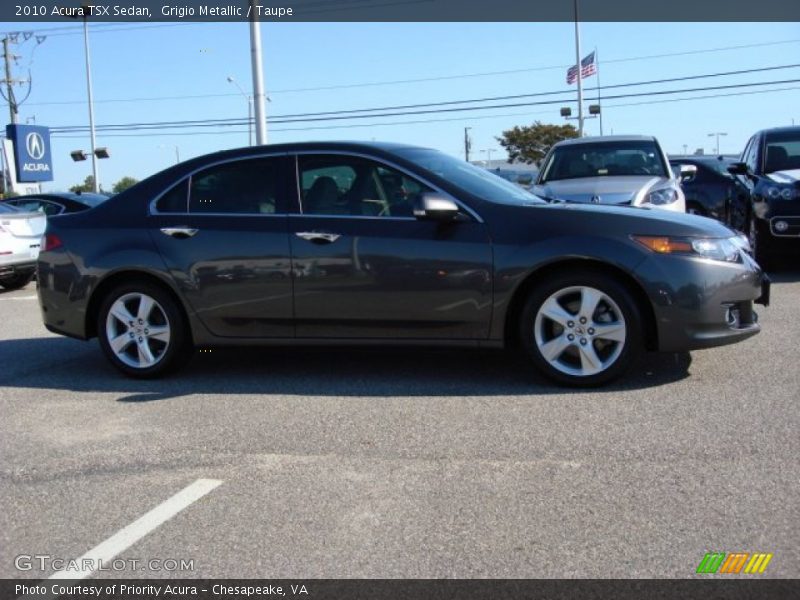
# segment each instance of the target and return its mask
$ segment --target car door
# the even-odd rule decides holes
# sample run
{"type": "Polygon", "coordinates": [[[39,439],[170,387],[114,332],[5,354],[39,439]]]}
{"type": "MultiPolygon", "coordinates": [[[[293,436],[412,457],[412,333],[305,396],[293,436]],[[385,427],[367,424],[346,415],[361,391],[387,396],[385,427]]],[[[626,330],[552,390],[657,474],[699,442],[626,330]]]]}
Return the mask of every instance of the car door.
{"type": "Polygon", "coordinates": [[[245,338],[293,337],[292,310],[292,291],[286,208],[287,179],[292,177],[286,167],[293,169],[286,156],[261,156],[224,162],[205,167],[179,182],[153,203],[148,221],[150,234],[183,295],[208,329],[216,336],[245,338]]]}
{"type": "Polygon", "coordinates": [[[492,309],[492,249],[486,225],[465,210],[458,220],[445,223],[414,218],[413,209],[416,199],[433,188],[398,167],[365,157],[346,154],[309,153],[297,155],[298,212],[290,216],[289,225],[294,281],[294,308],[297,338],[487,339],[492,309]]]}

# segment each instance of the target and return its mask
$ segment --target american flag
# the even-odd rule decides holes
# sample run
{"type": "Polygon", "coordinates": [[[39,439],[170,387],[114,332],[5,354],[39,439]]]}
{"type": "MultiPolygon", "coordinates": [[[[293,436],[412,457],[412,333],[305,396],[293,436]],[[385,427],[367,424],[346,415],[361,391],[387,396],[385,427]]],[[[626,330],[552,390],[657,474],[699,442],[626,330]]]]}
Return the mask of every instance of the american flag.
{"type": "MultiPolygon", "coordinates": [[[[581,60],[581,78],[586,78],[596,73],[595,53],[594,51],[581,60]]],[[[577,66],[573,66],[568,69],[566,80],[568,84],[572,84],[576,82],[577,78],[577,66]]]]}

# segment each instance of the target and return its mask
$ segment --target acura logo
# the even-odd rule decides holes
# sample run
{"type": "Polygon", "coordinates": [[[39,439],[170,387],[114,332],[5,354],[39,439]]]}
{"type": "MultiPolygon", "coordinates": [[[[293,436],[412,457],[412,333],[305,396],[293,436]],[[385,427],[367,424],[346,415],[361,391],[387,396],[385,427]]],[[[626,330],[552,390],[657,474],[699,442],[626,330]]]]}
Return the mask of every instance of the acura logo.
{"type": "Polygon", "coordinates": [[[591,202],[596,204],[601,202],[601,200],[600,196],[596,195],[593,195],[591,198],[591,202]]]}
{"type": "Polygon", "coordinates": [[[26,148],[28,154],[32,160],[41,160],[44,156],[46,148],[45,147],[45,143],[42,135],[37,132],[32,132],[27,134],[26,139],[26,148]]]}

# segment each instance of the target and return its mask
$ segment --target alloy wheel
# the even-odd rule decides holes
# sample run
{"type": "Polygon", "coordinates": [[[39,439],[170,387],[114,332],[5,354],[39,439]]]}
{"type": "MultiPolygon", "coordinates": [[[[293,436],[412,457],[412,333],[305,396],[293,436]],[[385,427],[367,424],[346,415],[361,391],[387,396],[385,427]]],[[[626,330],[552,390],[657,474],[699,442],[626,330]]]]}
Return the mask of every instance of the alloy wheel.
{"type": "Polygon", "coordinates": [[[548,297],[538,309],[534,323],[534,340],[538,350],[551,367],[567,375],[578,377],[588,377],[605,371],[615,363],[623,351],[627,337],[626,323],[621,309],[611,297],[598,289],[587,286],[570,286],[557,291],[548,297]]]}
{"type": "Polygon", "coordinates": [[[171,331],[169,320],[163,307],[152,297],[143,293],[126,293],[115,300],[108,311],[106,319],[106,339],[115,356],[126,365],[135,369],[144,369],[152,367],[159,363],[165,355],[170,343],[171,331]]]}

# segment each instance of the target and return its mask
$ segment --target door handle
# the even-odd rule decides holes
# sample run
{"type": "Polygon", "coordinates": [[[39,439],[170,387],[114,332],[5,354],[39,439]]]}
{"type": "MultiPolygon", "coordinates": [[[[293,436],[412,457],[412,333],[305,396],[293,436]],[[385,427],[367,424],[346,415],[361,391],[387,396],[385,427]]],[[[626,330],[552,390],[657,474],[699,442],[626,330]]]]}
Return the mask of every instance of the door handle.
{"type": "Polygon", "coordinates": [[[164,227],[159,230],[164,234],[170,236],[177,239],[183,239],[187,238],[192,237],[199,231],[197,228],[183,227],[164,227]]]}
{"type": "Polygon", "coordinates": [[[314,231],[310,232],[296,232],[295,235],[300,238],[317,244],[326,243],[332,243],[339,239],[342,236],[339,234],[323,232],[317,232],[314,231]]]}

